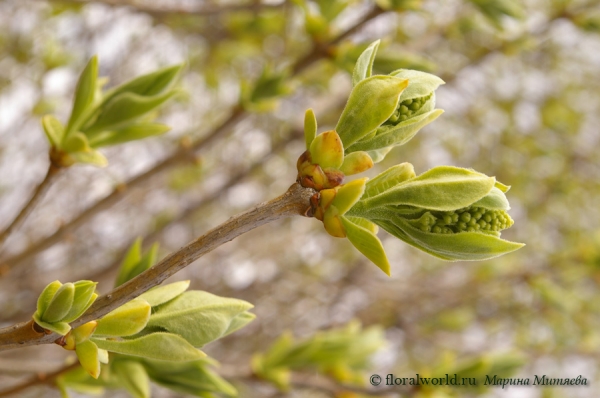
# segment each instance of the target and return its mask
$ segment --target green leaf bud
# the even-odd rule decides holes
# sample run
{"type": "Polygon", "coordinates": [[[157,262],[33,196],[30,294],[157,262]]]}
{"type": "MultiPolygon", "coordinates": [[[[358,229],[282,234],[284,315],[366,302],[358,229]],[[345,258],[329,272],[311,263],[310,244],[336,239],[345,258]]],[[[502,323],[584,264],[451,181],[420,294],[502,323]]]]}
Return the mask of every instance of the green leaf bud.
{"type": "Polygon", "coordinates": [[[317,131],[317,122],[316,117],[312,109],[308,109],[305,113],[304,124],[304,133],[306,145],[306,149],[309,150],[314,139],[315,139],[317,131]]]}
{"type": "MultiPolygon", "coordinates": [[[[313,161],[312,156],[310,151],[305,151],[299,158],[297,162],[297,168],[298,172],[297,181],[304,187],[312,188],[316,190],[328,189],[340,185],[343,181],[344,175],[341,171],[334,168],[327,168],[323,169],[320,165],[313,161]]],[[[326,162],[332,161],[337,162],[336,156],[332,156],[329,160],[327,154],[321,153],[326,162]]],[[[322,147],[321,143],[317,143],[315,146],[315,151],[322,147]]],[[[313,143],[318,140],[316,138],[313,143]]]]}
{"type": "Polygon", "coordinates": [[[73,283],[65,283],[56,292],[50,301],[45,311],[40,316],[43,321],[49,323],[60,322],[69,312],[73,304],[75,289],[73,283]]]}
{"type": "Polygon", "coordinates": [[[312,161],[313,164],[317,164],[323,169],[331,168],[338,169],[342,165],[344,158],[344,149],[339,135],[334,131],[327,131],[315,137],[311,144],[309,149],[312,161]]]}

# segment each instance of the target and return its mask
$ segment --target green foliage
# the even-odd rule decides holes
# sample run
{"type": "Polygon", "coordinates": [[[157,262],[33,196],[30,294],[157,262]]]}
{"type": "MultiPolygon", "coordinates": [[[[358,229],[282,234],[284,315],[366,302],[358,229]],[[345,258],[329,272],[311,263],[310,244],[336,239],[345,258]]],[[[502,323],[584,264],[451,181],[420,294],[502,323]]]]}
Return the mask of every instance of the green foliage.
{"type": "Polygon", "coordinates": [[[182,362],[162,361],[117,354],[113,354],[110,363],[102,366],[102,370],[99,379],[94,379],[80,368],[61,375],[56,382],[64,397],[69,397],[69,391],[74,391],[79,393],[96,395],[104,393],[106,389],[125,389],[133,398],[150,398],[150,381],[154,382],[176,392],[201,397],[214,397],[213,392],[219,396],[232,397],[238,396],[236,389],[211,369],[217,362],[207,357],[197,360],[182,362]]]}
{"type": "Polygon", "coordinates": [[[328,375],[343,383],[358,385],[363,385],[367,377],[362,371],[368,368],[370,357],[383,346],[385,342],[382,330],[376,326],[363,329],[359,322],[352,322],[343,328],[320,332],[307,339],[298,341],[289,333],[285,333],[264,353],[255,355],[252,362],[253,371],[258,376],[273,383],[282,390],[289,390],[290,374],[291,370],[310,371],[317,371],[328,375]]]}
{"type": "Polygon", "coordinates": [[[42,120],[42,125],[52,148],[50,157],[56,166],[67,167],[77,162],[103,166],[107,165],[107,160],[96,148],[119,144],[165,133],[170,127],[152,121],[155,112],[168,100],[179,92],[173,87],[183,65],[171,66],[139,77],[113,89],[103,92],[102,90],[105,80],[98,78],[98,58],[94,56],[90,60],[80,76],[77,85],[71,115],[66,127],[52,115],[45,115],[42,120]]]}

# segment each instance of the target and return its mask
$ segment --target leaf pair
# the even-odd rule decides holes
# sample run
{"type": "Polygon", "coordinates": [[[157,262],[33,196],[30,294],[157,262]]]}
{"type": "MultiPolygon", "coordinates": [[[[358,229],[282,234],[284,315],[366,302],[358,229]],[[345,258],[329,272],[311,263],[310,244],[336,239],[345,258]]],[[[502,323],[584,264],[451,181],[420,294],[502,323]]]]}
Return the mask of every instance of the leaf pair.
{"type": "Polygon", "coordinates": [[[98,78],[98,58],[94,56],[90,60],[81,75],[77,83],[72,111],[66,127],[52,115],[43,116],[42,124],[47,137],[52,147],[51,159],[58,166],[66,167],[78,162],[103,166],[107,164],[106,158],[96,149],[105,146],[114,145],[151,136],[162,134],[169,130],[168,126],[152,122],[150,114],[179,92],[172,88],[183,65],[171,66],[146,75],[141,76],[113,89],[103,93],[102,88],[106,80],[98,78]]]}

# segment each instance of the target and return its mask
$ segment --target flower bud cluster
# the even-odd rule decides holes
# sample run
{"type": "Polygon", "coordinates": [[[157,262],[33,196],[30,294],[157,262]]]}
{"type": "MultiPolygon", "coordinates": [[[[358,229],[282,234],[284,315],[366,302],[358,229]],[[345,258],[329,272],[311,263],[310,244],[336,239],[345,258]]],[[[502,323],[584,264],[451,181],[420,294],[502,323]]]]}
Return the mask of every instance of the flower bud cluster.
{"type": "Polygon", "coordinates": [[[426,96],[418,98],[409,99],[405,100],[400,103],[395,111],[390,117],[383,125],[397,125],[397,124],[407,120],[416,114],[429,100],[434,95],[433,91],[426,96]]]}
{"type": "Polygon", "coordinates": [[[512,226],[514,222],[505,210],[490,210],[482,207],[470,206],[456,211],[440,212],[437,211],[424,213],[418,220],[414,220],[411,224],[424,232],[429,232],[439,234],[450,234],[464,232],[473,232],[477,231],[498,232],[512,226]]]}

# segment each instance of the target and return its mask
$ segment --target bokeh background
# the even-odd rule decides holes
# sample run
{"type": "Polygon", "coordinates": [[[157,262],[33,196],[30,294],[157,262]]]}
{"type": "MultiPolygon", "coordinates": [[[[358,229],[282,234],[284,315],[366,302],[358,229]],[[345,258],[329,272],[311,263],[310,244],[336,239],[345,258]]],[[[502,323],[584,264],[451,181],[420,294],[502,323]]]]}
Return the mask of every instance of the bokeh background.
{"type": "MultiPolygon", "coordinates": [[[[374,67],[379,74],[406,67],[436,73],[447,82],[437,90],[437,105],[446,112],[407,144],[397,148],[371,174],[403,161],[413,162],[417,173],[442,164],[471,167],[513,187],[508,194],[515,225],[502,236],[528,244],[525,248],[492,261],[448,263],[435,259],[385,234],[380,234],[393,268],[389,278],[360,255],[347,241],[328,236],[318,221],[298,217],[259,228],[219,248],[175,276],[173,280],[191,279],[193,288],[253,302],[257,319],[244,329],[205,348],[207,353],[222,363],[223,374],[239,388],[241,397],[329,397],[333,392],[300,384],[283,394],[268,383],[242,377],[253,353],[265,351],[285,329],[302,339],[358,318],[364,326],[381,325],[387,342],[363,374],[395,374],[403,378],[430,370],[503,357],[515,377],[587,377],[588,387],[524,387],[434,390],[435,397],[597,397],[600,392],[600,60],[600,7],[596,1],[538,0],[250,1],[187,0],[175,1],[34,1],[0,0],[0,225],[8,224],[41,180],[48,165],[48,146],[39,118],[48,112],[67,119],[77,77],[91,55],[99,55],[100,75],[110,77],[109,87],[165,65],[187,62],[180,86],[185,92],[163,110],[158,119],[173,127],[167,135],[103,150],[110,162],[109,167],[76,166],[61,175],[23,227],[10,236],[0,257],[0,322],[2,327],[31,317],[39,291],[51,281],[98,280],[100,292],[108,292],[124,250],[140,235],[146,247],[158,241],[162,257],[247,207],[280,194],[294,181],[296,158],[305,150],[300,132],[305,109],[313,107],[322,131],[334,127],[351,87],[349,72],[362,49],[376,38],[383,41],[374,67]],[[188,156],[154,167],[189,142],[202,142],[188,156]],[[253,95],[252,86],[267,79],[267,94],[253,95]]],[[[32,347],[0,355],[0,385],[9,387],[33,375],[61,368],[68,353],[55,347],[32,347]]],[[[46,385],[21,392],[19,396],[60,396],[46,385]]],[[[163,388],[153,387],[156,397],[181,396],[163,388]]],[[[386,396],[417,396],[418,391],[396,391],[386,396]]]]}

